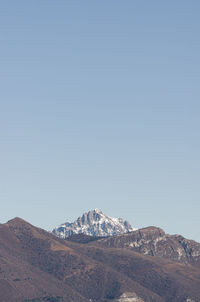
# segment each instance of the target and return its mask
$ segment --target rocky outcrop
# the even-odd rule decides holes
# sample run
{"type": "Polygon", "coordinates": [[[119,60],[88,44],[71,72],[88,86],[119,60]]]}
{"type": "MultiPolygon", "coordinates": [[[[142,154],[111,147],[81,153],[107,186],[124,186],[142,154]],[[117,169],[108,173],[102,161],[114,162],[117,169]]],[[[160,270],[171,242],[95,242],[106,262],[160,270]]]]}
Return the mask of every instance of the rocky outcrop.
{"type": "Polygon", "coordinates": [[[139,297],[134,293],[132,293],[126,292],[128,293],[123,293],[119,298],[114,300],[114,302],[145,302],[144,300],[139,297]]]}
{"type": "Polygon", "coordinates": [[[106,247],[125,248],[131,250],[133,250],[146,255],[157,256],[179,262],[184,263],[192,263],[190,264],[199,263],[200,265],[200,243],[194,242],[196,241],[186,239],[179,235],[169,235],[165,233],[162,229],[155,227],[149,227],[137,230],[133,232],[119,236],[110,237],[101,239],[96,242],[96,244],[102,246],[106,247]]]}

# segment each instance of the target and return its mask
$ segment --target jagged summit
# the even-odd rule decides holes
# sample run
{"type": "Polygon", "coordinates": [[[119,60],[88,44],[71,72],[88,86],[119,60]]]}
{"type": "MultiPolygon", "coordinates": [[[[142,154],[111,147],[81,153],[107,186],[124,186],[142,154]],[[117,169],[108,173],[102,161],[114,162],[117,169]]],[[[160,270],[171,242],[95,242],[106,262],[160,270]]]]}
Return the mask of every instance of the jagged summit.
{"type": "Polygon", "coordinates": [[[77,220],[72,223],[67,222],[57,227],[52,232],[57,236],[61,238],[66,238],[74,234],[81,234],[81,233],[92,236],[97,237],[103,237],[117,235],[133,231],[135,230],[126,219],[124,222],[122,218],[114,218],[110,217],[102,212],[101,210],[96,208],[96,209],[90,211],[85,213],[81,216],[77,218],[77,220]]]}

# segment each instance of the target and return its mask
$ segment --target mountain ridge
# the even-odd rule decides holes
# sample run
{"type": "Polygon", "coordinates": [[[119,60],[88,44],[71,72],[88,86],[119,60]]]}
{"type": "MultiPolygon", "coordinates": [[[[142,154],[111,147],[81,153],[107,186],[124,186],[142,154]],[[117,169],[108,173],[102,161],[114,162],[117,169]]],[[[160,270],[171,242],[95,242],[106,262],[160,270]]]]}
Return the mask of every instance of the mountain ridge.
{"type": "Polygon", "coordinates": [[[195,264],[200,266],[200,243],[196,242],[197,241],[187,239],[180,235],[172,235],[166,234],[160,227],[151,226],[140,229],[135,229],[125,220],[124,222],[122,218],[111,218],[98,209],[93,210],[85,213],[72,223],[66,223],[54,229],[53,234],[60,238],[79,243],[85,243],[107,248],[124,248],[135,251],[141,254],[159,257],[182,263],[186,263],[195,264]]]}
{"type": "Polygon", "coordinates": [[[160,228],[153,226],[136,230],[132,232],[116,236],[105,238],[101,238],[94,242],[95,245],[110,248],[125,248],[129,250],[135,251],[142,254],[147,255],[159,257],[182,263],[188,263],[198,265],[200,266],[200,243],[196,242],[197,241],[187,239],[180,235],[173,235],[167,234],[160,228]]]}
{"type": "MultiPolygon", "coordinates": [[[[196,265],[182,263],[161,257],[149,255],[129,248],[124,245],[133,236],[145,240],[151,246],[150,240],[162,235],[164,231],[158,228],[152,227],[117,236],[98,238],[91,242],[87,236],[84,243],[69,241],[70,237],[66,240],[57,237],[53,234],[32,225],[22,219],[16,218],[0,226],[0,302],[41,302],[45,301],[62,302],[175,302],[200,302],[200,268],[196,265]],[[111,239],[115,240],[111,246],[111,239]]],[[[80,234],[75,236],[84,236],[80,234]]]]}

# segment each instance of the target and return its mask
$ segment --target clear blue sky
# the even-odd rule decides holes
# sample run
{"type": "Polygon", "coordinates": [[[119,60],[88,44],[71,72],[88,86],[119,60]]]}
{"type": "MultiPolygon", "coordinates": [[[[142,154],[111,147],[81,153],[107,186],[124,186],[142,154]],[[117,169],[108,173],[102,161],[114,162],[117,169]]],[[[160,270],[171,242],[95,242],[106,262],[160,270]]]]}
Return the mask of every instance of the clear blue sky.
{"type": "Polygon", "coordinates": [[[95,208],[99,208],[110,216],[121,217],[129,220],[133,226],[140,227],[155,225],[163,228],[169,233],[179,233],[187,237],[200,241],[200,60],[200,1],[171,0],[167,1],[135,1],[131,0],[123,1],[114,0],[88,1],[46,0],[22,1],[10,0],[0,2],[0,205],[0,221],[4,222],[14,217],[19,216],[38,226],[49,230],[60,223],[76,219],[82,212],[95,208]]]}

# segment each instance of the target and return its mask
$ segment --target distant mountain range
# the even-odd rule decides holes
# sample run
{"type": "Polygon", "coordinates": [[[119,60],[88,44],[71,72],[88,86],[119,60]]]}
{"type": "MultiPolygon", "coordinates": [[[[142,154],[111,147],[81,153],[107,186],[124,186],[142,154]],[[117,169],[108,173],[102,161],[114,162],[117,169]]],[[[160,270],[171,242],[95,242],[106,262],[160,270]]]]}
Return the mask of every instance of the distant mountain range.
{"type": "Polygon", "coordinates": [[[128,224],[128,228],[126,229],[127,224],[120,219],[113,219],[104,214],[98,209],[82,215],[79,229],[85,224],[85,233],[75,232],[63,239],[34,226],[19,218],[14,219],[5,224],[0,224],[0,302],[40,302],[44,301],[55,302],[200,302],[200,243],[188,240],[178,235],[169,235],[159,228],[151,227],[135,230],[128,224]],[[109,228],[105,227],[104,234],[104,218],[106,219],[105,223],[111,224],[109,228]],[[93,230],[93,236],[88,234],[88,226],[93,230]],[[117,234],[108,236],[113,232],[117,234]]]}
{"type": "Polygon", "coordinates": [[[92,236],[97,237],[101,237],[112,236],[127,233],[135,230],[128,221],[125,221],[121,218],[112,218],[105,214],[99,209],[95,209],[88,212],[77,218],[77,220],[72,223],[67,222],[57,227],[52,232],[57,236],[61,238],[66,238],[70,236],[75,234],[79,234],[83,233],[83,234],[92,236]]]}
{"type": "Polygon", "coordinates": [[[105,239],[98,240],[98,246],[113,248],[124,248],[138,252],[147,255],[163,257],[172,260],[185,263],[193,263],[200,262],[200,244],[194,241],[185,239],[185,238],[179,235],[167,235],[162,229],[155,227],[149,227],[137,230],[138,229],[132,227],[128,221],[125,221],[121,218],[111,218],[98,209],[93,210],[85,213],[72,223],[65,223],[54,229],[52,233],[61,238],[67,239],[68,238],[72,241],[78,241],[82,243],[86,240],[87,242],[92,241],[98,237],[108,237],[105,239]],[[83,234],[80,236],[75,236],[79,234],[83,234]]]}

